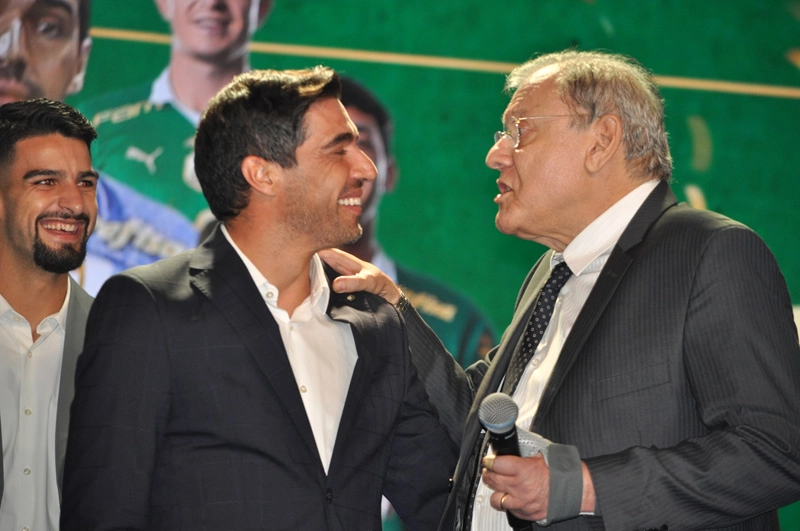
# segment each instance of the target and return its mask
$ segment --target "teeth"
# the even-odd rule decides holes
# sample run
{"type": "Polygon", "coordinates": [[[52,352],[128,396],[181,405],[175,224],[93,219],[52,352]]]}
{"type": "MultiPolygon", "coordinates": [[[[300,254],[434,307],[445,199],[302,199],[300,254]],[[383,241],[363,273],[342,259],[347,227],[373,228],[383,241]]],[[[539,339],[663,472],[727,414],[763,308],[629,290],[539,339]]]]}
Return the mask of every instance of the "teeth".
{"type": "Polygon", "coordinates": [[[346,198],[338,200],[338,204],[346,206],[361,206],[361,198],[359,197],[356,197],[352,198],[346,198]]]}
{"type": "Polygon", "coordinates": [[[50,222],[46,223],[43,223],[43,227],[48,230],[56,230],[66,232],[73,233],[77,232],[77,226],[60,222],[50,222]]]}

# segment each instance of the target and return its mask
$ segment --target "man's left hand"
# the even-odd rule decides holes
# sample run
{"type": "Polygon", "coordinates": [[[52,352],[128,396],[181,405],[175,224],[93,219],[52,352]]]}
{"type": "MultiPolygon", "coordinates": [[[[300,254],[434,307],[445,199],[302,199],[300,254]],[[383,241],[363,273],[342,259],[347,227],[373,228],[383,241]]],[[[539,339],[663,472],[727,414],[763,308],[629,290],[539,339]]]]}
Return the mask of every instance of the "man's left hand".
{"type": "Polygon", "coordinates": [[[485,484],[495,491],[491,496],[490,503],[494,509],[508,511],[519,518],[530,521],[542,520],[546,518],[547,514],[549,492],[550,472],[541,454],[525,458],[514,456],[495,456],[493,462],[490,457],[484,458],[484,466],[490,466],[483,469],[482,478],[485,484]]]}

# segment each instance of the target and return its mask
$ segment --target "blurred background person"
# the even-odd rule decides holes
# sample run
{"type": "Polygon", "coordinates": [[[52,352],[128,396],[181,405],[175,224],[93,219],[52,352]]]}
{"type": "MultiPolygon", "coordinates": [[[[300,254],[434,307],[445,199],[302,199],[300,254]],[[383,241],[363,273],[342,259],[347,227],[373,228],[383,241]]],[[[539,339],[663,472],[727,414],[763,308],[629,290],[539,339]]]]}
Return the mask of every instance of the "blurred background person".
{"type": "Polygon", "coordinates": [[[94,162],[97,169],[113,175],[116,179],[140,193],[179,212],[195,226],[193,240],[198,241],[199,233],[211,217],[194,171],[194,134],[201,115],[209,99],[237,75],[250,69],[248,47],[254,33],[267,17],[273,4],[273,0],[219,0],[199,2],[195,0],[154,0],[159,12],[170,27],[171,46],[169,63],[155,80],[101,95],[78,105],[98,130],[99,140],[94,151],[94,162]]]}
{"type": "Polygon", "coordinates": [[[341,99],[349,115],[359,131],[359,147],[374,161],[378,171],[377,180],[364,184],[364,213],[361,218],[363,234],[359,240],[342,248],[367,262],[372,262],[399,284],[408,298],[463,368],[482,358],[496,342],[493,328],[489,319],[468,297],[435,278],[416,272],[392,260],[383,250],[378,239],[377,222],[379,206],[384,194],[393,190],[397,183],[399,171],[392,149],[393,122],[387,109],[370,90],[352,78],[343,78],[341,99]]]}

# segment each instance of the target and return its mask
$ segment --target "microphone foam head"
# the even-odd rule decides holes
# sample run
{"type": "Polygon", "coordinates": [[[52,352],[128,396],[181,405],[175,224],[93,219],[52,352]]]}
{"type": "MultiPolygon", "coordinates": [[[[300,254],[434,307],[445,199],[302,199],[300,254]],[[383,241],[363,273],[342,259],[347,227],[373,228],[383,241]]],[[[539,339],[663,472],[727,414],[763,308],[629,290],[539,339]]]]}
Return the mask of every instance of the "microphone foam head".
{"type": "Polygon", "coordinates": [[[497,392],[486,396],[480,404],[478,413],[479,419],[486,429],[492,433],[501,434],[507,433],[514,424],[518,415],[518,406],[508,394],[497,392]]]}

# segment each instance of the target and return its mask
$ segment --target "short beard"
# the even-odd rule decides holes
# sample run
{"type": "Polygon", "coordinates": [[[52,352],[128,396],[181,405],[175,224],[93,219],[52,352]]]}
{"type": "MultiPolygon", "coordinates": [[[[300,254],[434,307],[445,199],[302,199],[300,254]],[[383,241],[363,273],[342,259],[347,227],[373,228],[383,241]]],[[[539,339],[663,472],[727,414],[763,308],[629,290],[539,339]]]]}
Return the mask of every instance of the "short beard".
{"type": "MultiPolygon", "coordinates": [[[[343,244],[342,245],[351,245],[356,243],[363,235],[363,227],[360,222],[358,225],[359,233],[358,235],[343,244]]],[[[341,247],[341,245],[337,245],[339,246],[336,247],[341,247]]]]}
{"type": "MultiPolygon", "coordinates": [[[[81,266],[86,256],[87,248],[88,233],[85,228],[84,235],[78,249],[66,245],[59,248],[52,248],[44,244],[40,237],[37,223],[36,231],[33,250],[33,259],[35,264],[42,269],[50,273],[63,274],[67,273],[81,266]]],[[[88,217],[79,215],[74,217],[74,219],[81,219],[88,224],[88,217]]]]}

